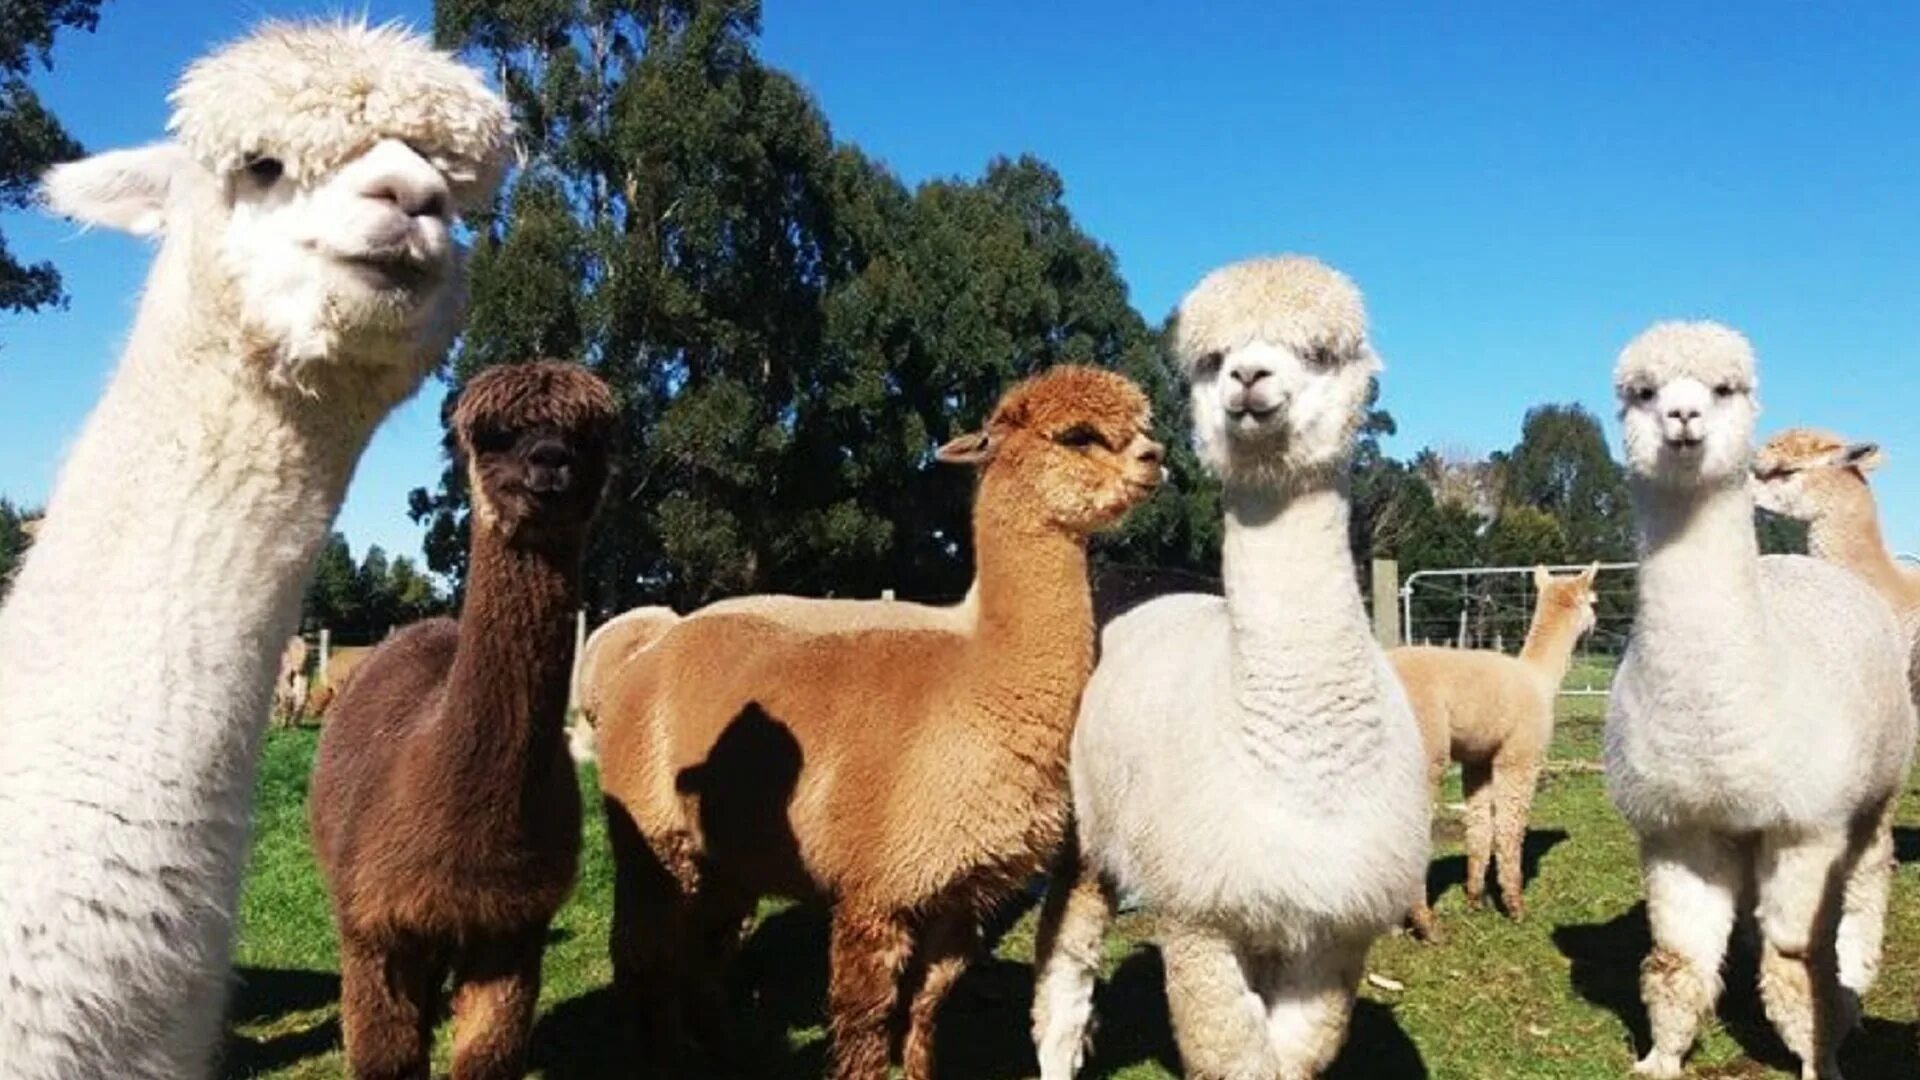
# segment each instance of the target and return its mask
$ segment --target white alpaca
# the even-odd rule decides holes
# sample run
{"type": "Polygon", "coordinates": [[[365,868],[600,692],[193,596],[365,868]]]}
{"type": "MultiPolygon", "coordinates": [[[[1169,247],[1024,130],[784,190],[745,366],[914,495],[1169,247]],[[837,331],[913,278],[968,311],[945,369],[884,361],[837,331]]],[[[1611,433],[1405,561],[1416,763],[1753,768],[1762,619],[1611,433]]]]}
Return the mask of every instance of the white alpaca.
{"type": "Polygon", "coordinates": [[[49,205],[75,219],[162,238],[124,355],[106,392],[67,456],[40,533],[0,614],[0,1043],[0,1072],[10,1077],[189,1077],[203,1073],[219,1030],[257,754],[280,651],[295,624],[302,588],[372,430],[440,361],[463,309],[460,263],[449,229],[456,210],[489,200],[505,160],[509,116],[477,74],[400,29],[328,24],[275,24],[192,65],[173,94],[172,141],[56,167],[45,181],[49,205]]]}
{"type": "Polygon", "coordinates": [[[1177,357],[1189,375],[1198,449],[1225,486],[1224,598],[1191,594],[1163,597],[1120,616],[1104,633],[1102,659],[1085,694],[1070,758],[1078,841],[1054,880],[1041,931],[1034,1033],[1044,1077],[1065,1078],[1078,1067],[1113,889],[1129,890],[1162,919],[1169,1005],[1185,1066],[1192,1076],[1305,1078],[1327,1067],[1343,1041],[1365,956],[1375,938],[1399,924],[1428,866],[1429,816],[1422,742],[1413,714],[1367,623],[1348,545],[1347,463],[1378,360],[1368,345],[1361,296],[1347,279],[1310,258],[1286,257],[1236,264],[1207,276],[1183,302],[1178,317],[1177,357]]]}
{"type": "Polygon", "coordinates": [[[1720,966],[1741,898],[1751,888],[1762,945],[1759,988],[1767,1014],[1808,1078],[1838,1078],[1837,1050],[1877,969],[1892,864],[1891,817],[1916,734],[1900,632],[1889,606],[1857,577],[1831,564],[1799,556],[1759,557],[1746,481],[1756,404],[1754,359],[1744,337],[1712,323],[1664,323],[1647,330],[1622,352],[1615,372],[1629,476],[1643,546],[1636,626],[1612,688],[1605,740],[1607,784],[1613,801],[1639,835],[1653,946],[1640,975],[1654,1043],[1636,1071],[1673,1078],[1721,988],[1720,966]]]}

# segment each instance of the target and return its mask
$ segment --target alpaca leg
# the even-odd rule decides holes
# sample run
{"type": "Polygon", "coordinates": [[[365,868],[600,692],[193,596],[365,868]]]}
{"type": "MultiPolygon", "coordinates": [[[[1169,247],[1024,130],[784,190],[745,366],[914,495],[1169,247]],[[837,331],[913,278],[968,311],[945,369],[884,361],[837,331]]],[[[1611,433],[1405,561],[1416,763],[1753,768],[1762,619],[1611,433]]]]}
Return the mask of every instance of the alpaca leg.
{"type": "Polygon", "coordinates": [[[670,1057],[686,1049],[688,1033],[682,1015],[680,972],[686,967],[682,951],[687,938],[686,903],[681,879],[698,876],[690,857],[675,858],[681,847],[666,837],[657,844],[640,834],[623,808],[610,799],[605,801],[608,835],[614,858],[614,904],[609,946],[616,994],[638,1012],[654,1053],[670,1057]]]}
{"type": "Polygon", "coordinates": [[[1162,928],[1161,947],[1170,1020],[1187,1078],[1191,1080],[1275,1080],[1279,1075],[1269,1036],[1264,1004],[1254,985],[1257,969],[1264,961],[1250,961],[1241,955],[1232,942],[1211,931],[1168,924],[1162,928]]]}
{"type": "Polygon", "coordinates": [[[898,979],[913,952],[913,936],[905,920],[893,913],[875,913],[853,909],[843,904],[833,915],[830,946],[829,1017],[834,1059],[833,1076],[839,1080],[870,1080],[887,1075],[889,1051],[889,1022],[897,994],[898,979]]]}
{"type": "Polygon", "coordinates": [[[934,1073],[934,1042],[938,1009],[949,991],[964,971],[979,945],[979,926],[964,908],[935,917],[922,929],[920,949],[923,977],[911,1000],[908,1029],[903,1049],[902,1061],[905,1080],[932,1080],[934,1073]]]}
{"type": "Polygon", "coordinates": [[[1525,917],[1523,890],[1523,850],[1528,818],[1540,771],[1539,761],[1496,763],[1494,773],[1494,834],[1498,881],[1502,903],[1508,915],[1517,920],[1525,917]]]}
{"type": "Polygon", "coordinates": [[[1892,808],[1890,804],[1887,809],[1876,816],[1873,830],[1866,838],[1846,882],[1844,901],[1836,939],[1839,983],[1856,1004],[1874,983],[1881,956],[1887,904],[1895,863],[1892,829],[1892,808]]]}
{"type": "Polygon", "coordinates": [[[433,1001],[443,971],[424,946],[386,952],[372,943],[343,934],[341,940],[341,1017],[348,1069],[359,1080],[410,1080],[427,1077],[434,1015],[433,1001]]]}
{"type": "Polygon", "coordinates": [[[1069,1080],[1078,1070],[1083,1058],[1095,984],[1102,957],[1101,943],[1113,910],[1113,894],[1081,857],[1076,837],[1070,834],[1054,864],[1036,935],[1035,963],[1037,982],[1033,1004],[1033,1034],[1042,1080],[1069,1080]]]}
{"type": "Polygon", "coordinates": [[[1838,980],[1835,943],[1844,891],[1845,835],[1836,832],[1763,837],[1758,862],[1759,901],[1758,920],[1763,940],[1759,987],[1767,1016],[1786,1045],[1800,1060],[1804,1080],[1838,1080],[1838,1044],[1852,1023],[1838,980]]]}
{"type": "MultiPolygon", "coordinates": [[[[1426,877],[1422,874],[1418,886],[1418,892],[1408,916],[1416,939],[1433,944],[1442,944],[1443,936],[1437,924],[1428,898],[1426,877]]],[[[1444,746],[1436,757],[1430,759],[1428,764],[1429,794],[1430,802],[1437,798],[1449,759],[1444,746]]]]}
{"type": "Polygon", "coordinates": [[[1344,1041],[1370,941],[1330,943],[1315,952],[1295,957],[1269,971],[1271,976],[1262,989],[1268,1016],[1268,1031],[1283,1080],[1308,1080],[1319,1075],[1332,1063],[1344,1041]]]}
{"type": "Polygon", "coordinates": [[[1744,875],[1743,854],[1726,840],[1704,831],[1646,836],[1642,842],[1642,859],[1653,948],[1641,967],[1641,993],[1648,1012],[1653,1045],[1634,1071],[1654,1077],[1679,1077],[1683,1059],[1695,1040],[1701,1018],[1713,1007],[1721,988],[1721,968],[1744,875]]]}
{"type": "Polygon", "coordinates": [[[1492,768],[1489,762],[1464,762],[1462,768],[1463,787],[1466,804],[1466,872],[1465,891],[1469,908],[1478,909],[1482,904],[1486,876],[1492,852],[1494,789],[1492,783],[1492,768]]]}
{"type": "Polygon", "coordinates": [[[542,926],[521,935],[471,944],[456,966],[454,1002],[455,1033],[452,1066],[453,1080],[513,1080],[525,1074],[525,1062],[540,985],[542,952],[546,927],[542,926]]]}

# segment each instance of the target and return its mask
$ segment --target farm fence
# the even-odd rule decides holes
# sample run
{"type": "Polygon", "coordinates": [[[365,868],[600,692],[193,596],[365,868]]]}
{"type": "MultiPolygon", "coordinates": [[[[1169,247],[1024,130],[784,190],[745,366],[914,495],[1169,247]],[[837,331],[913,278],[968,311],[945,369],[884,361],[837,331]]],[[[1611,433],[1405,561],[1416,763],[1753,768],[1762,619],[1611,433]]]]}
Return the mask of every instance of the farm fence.
{"type": "MultiPolygon", "coordinates": [[[[1408,574],[1399,587],[1402,644],[1424,644],[1499,650],[1516,655],[1525,639],[1536,601],[1532,566],[1470,567],[1423,570],[1408,574]]],[[[1603,696],[1632,626],[1635,562],[1602,562],[1596,578],[1596,624],[1577,646],[1562,694],[1603,696]]],[[[1549,567],[1558,575],[1584,570],[1589,563],[1549,567]]]]}

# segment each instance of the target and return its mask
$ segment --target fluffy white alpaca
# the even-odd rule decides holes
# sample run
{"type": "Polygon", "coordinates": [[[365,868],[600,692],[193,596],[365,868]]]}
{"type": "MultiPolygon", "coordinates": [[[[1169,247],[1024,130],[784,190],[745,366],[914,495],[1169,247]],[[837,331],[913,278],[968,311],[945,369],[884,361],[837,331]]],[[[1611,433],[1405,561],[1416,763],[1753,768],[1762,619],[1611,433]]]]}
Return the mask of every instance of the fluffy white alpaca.
{"type": "Polygon", "coordinates": [[[1189,377],[1198,449],[1225,487],[1224,597],[1186,594],[1161,597],[1116,619],[1104,633],[1102,658],[1084,697],[1070,757],[1078,843],[1056,875],[1042,923],[1034,1035],[1044,1077],[1064,1078],[1078,1068],[1112,890],[1126,889],[1162,919],[1168,997],[1177,1039],[1190,1076],[1305,1078],[1327,1067],[1344,1038],[1365,955],[1376,936],[1397,926],[1429,863],[1429,812],[1421,738],[1408,702],[1368,627],[1348,545],[1347,465],[1377,359],[1368,344],[1362,299],[1348,279],[1310,258],[1286,257],[1233,264],[1206,277],[1181,304],[1175,347],[1189,377]]]}
{"type": "Polygon", "coordinates": [[[1673,1078],[1721,988],[1721,962],[1742,895],[1751,887],[1762,944],[1759,987],[1767,1014],[1808,1078],[1837,1078],[1837,1049],[1876,971],[1892,867],[1891,811],[1907,769],[1915,732],[1900,631],[1889,606],[1854,574],[1809,557],[1759,557],[1746,481],[1756,406],[1754,360],[1745,338],[1711,322],[1656,324],[1626,347],[1615,370],[1630,483],[1643,546],[1636,625],[1613,686],[1604,741],[1609,795],[1639,836],[1653,946],[1640,975],[1654,1043],[1636,1071],[1673,1078]]]}
{"type": "Polygon", "coordinates": [[[67,457],[41,529],[0,616],[0,980],[0,1072],[10,1077],[189,1077],[203,1073],[218,1034],[258,747],[281,648],[294,627],[303,586],[372,429],[439,362],[460,318],[464,288],[450,225],[457,209],[489,199],[505,160],[510,127],[505,107],[474,72],[401,29],[331,23],[272,25],[192,65],[173,94],[172,141],[56,167],[45,181],[49,205],[79,220],[161,238],[120,367],[67,457]],[[100,635],[117,627],[126,640],[102,646],[100,635]]]}

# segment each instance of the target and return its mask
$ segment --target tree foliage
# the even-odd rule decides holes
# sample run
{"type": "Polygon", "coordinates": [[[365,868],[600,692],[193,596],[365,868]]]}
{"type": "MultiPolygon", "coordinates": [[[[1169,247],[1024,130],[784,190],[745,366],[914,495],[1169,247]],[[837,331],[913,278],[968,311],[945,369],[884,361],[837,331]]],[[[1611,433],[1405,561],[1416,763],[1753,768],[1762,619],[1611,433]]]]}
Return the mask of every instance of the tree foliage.
{"type": "MultiPolygon", "coordinates": [[[[686,607],[742,590],[957,596],[967,582],[971,477],[931,463],[932,446],[978,422],[1011,380],[1060,361],[1121,369],[1150,387],[1181,478],[1198,474],[1184,438],[1184,403],[1161,356],[1158,338],[1130,305],[1111,253],[1080,231],[1065,206],[1062,178],[1036,158],[995,159],[978,180],[935,180],[912,190],[853,146],[835,140],[817,106],[790,77],[761,63],[753,48],[760,8],[744,0],[654,3],[444,0],[436,6],[437,34],[500,72],[530,152],[492,217],[480,221],[472,264],[473,314],[452,368],[456,385],[489,365],[546,355],[581,361],[609,380],[623,401],[625,439],[588,562],[590,599],[605,609],[651,600],[686,607]]],[[[1204,487],[1182,483],[1103,546],[1103,557],[1142,563],[1214,559],[1213,515],[1204,487]]],[[[427,524],[429,565],[458,577],[464,568],[464,479],[450,469],[437,490],[413,493],[412,513],[427,524]]]]}
{"type": "Polygon", "coordinates": [[[4,497],[0,497],[0,600],[9,591],[13,576],[31,541],[24,526],[37,515],[23,509],[4,497]]]}
{"type": "MultiPolygon", "coordinates": [[[[83,150],[46,108],[26,81],[34,63],[51,70],[54,38],[62,28],[92,31],[97,23],[100,0],[5,0],[0,5],[0,210],[15,211],[31,207],[38,179],[48,166],[80,156],[83,150]]],[[[45,306],[65,305],[59,272],[47,261],[24,265],[10,252],[4,235],[0,235],[0,311],[36,311],[45,306]]]]}
{"type": "Polygon", "coordinates": [[[335,532],[322,552],[304,599],[301,626],[304,633],[328,628],[338,644],[370,644],[383,638],[392,629],[423,618],[445,613],[449,605],[430,577],[420,571],[409,557],[389,558],[379,545],[370,545],[362,561],[356,566],[346,536],[335,532]]]}

